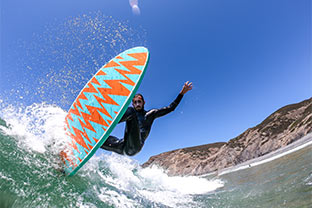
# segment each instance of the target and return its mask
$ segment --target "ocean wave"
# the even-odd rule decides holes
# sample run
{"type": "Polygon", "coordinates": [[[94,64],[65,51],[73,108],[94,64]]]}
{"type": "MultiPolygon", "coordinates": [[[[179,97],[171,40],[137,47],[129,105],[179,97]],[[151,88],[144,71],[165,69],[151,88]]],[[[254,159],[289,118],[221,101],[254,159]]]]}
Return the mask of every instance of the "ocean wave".
{"type": "Polygon", "coordinates": [[[60,160],[58,153],[66,137],[63,125],[66,112],[57,106],[40,103],[21,108],[8,107],[2,110],[1,114],[9,127],[0,126],[1,145],[0,149],[1,169],[0,173],[1,183],[1,194],[6,198],[0,198],[0,204],[4,202],[12,203],[16,206],[31,207],[104,207],[108,206],[119,207],[199,207],[202,206],[193,200],[195,196],[211,193],[225,184],[219,179],[207,179],[193,176],[187,177],[169,177],[165,171],[157,167],[142,168],[137,161],[125,156],[121,156],[113,153],[95,154],[74,177],[65,177],[61,171],[60,160]]]}

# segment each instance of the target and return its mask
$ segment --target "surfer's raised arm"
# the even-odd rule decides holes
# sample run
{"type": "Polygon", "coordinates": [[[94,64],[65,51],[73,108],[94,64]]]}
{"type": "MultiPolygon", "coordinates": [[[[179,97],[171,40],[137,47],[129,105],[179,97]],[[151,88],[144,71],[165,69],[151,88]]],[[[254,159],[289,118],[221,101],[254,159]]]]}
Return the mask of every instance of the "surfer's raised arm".
{"type": "Polygon", "coordinates": [[[114,152],[120,154],[125,154],[129,156],[132,156],[138,153],[142,148],[150,132],[153,123],[156,118],[166,115],[171,112],[175,110],[185,94],[192,89],[192,82],[186,81],[181,90],[176,98],[169,106],[158,109],[152,109],[147,111],[144,109],[145,101],[142,94],[137,94],[133,97],[132,102],[132,107],[128,108],[122,117],[120,122],[126,121],[125,134],[124,139],[119,139],[113,136],[109,136],[105,142],[101,147],[103,149],[114,152]]]}
{"type": "Polygon", "coordinates": [[[179,94],[173,102],[168,106],[164,107],[160,109],[154,109],[152,113],[153,113],[153,117],[156,118],[161,117],[168,114],[169,113],[175,110],[175,109],[178,105],[182,99],[185,93],[186,93],[192,89],[192,82],[186,81],[188,82],[185,82],[179,94]]]}

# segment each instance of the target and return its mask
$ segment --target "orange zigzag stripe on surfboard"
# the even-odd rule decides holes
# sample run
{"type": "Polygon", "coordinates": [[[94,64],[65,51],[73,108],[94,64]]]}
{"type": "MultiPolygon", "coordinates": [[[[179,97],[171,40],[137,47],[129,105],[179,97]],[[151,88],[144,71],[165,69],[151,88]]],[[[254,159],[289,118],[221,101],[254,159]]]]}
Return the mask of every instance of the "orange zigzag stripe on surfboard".
{"type": "MultiPolygon", "coordinates": [[[[98,93],[97,89],[90,83],[88,83],[88,88],[85,89],[79,96],[77,100],[78,102],[73,105],[74,109],[70,109],[68,116],[68,119],[72,120],[71,113],[75,114],[80,117],[84,117],[85,123],[79,120],[79,121],[83,129],[88,129],[91,131],[96,132],[92,126],[89,122],[90,121],[97,123],[100,123],[105,126],[109,126],[108,125],[98,112],[99,111],[104,114],[111,118],[111,116],[104,107],[101,103],[105,103],[113,105],[118,105],[114,100],[109,97],[109,94],[114,95],[128,96],[130,93],[130,91],[120,83],[128,84],[134,87],[135,83],[127,77],[127,74],[139,74],[142,72],[134,66],[144,65],[147,57],[147,53],[135,53],[133,54],[127,54],[130,56],[138,60],[130,61],[121,61],[119,62],[130,71],[115,69],[117,71],[127,79],[125,80],[104,80],[112,89],[102,88],[98,88],[99,91],[105,99],[99,98],[98,96],[94,95],[97,101],[98,101],[102,108],[85,105],[91,114],[91,115],[78,111],[77,104],[81,109],[82,107],[79,99],[87,100],[83,92],[98,93]]],[[[85,131],[81,131],[72,126],[76,136],[75,136],[70,133],[71,138],[73,139],[80,145],[87,150],[91,150],[92,146],[86,144],[82,136],[82,135],[91,143],[89,138],[85,131]]],[[[116,62],[111,61],[104,67],[115,67],[119,66],[116,62]]],[[[98,81],[94,77],[91,82],[99,85],[98,81]]],[[[102,71],[98,71],[97,75],[105,75],[105,73],[99,73],[102,71]]],[[[77,146],[73,144],[74,149],[79,152],[77,146]]],[[[93,138],[96,142],[98,141],[94,138],[93,138]]],[[[108,120],[109,124],[111,122],[108,120]]]]}
{"type": "Polygon", "coordinates": [[[139,74],[142,72],[136,68],[135,65],[142,66],[144,65],[147,58],[147,53],[134,53],[132,54],[128,54],[128,56],[130,56],[138,60],[134,61],[120,61],[121,64],[129,70],[131,71],[129,72],[125,71],[125,74],[139,74]]]}
{"type": "MultiPolygon", "coordinates": [[[[91,106],[86,106],[89,112],[93,112],[91,113],[92,117],[88,114],[83,112],[81,112],[81,116],[82,116],[85,122],[85,123],[79,119],[78,119],[80,124],[84,130],[85,131],[81,131],[73,126],[72,127],[75,133],[75,135],[74,135],[69,132],[70,137],[73,139],[80,145],[87,150],[91,150],[93,147],[92,145],[88,144],[86,144],[84,138],[87,139],[91,144],[91,141],[85,130],[85,129],[89,129],[91,131],[96,132],[92,125],[91,125],[90,121],[97,123],[101,123],[102,126],[104,126],[108,127],[109,123],[108,125],[106,122],[98,112],[99,108],[98,108],[91,106]]],[[[73,147],[76,151],[80,152],[79,151],[76,145],[73,145],[73,147]]],[[[93,137],[96,143],[98,141],[97,139],[93,137]]],[[[102,108],[102,112],[104,112],[103,110],[102,108]]],[[[107,129],[102,128],[105,130],[107,129]]],[[[87,154],[89,153],[87,152],[86,152],[87,154]]],[[[107,113],[106,109],[105,110],[107,113]]]]}
{"type": "MultiPolygon", "coordinates": [[[[112,88],[110,89],[105,89],[107,95],[108,94],[125,96],[129,96],[130,91],[121,84],[120,83],[128,84],[129,85],[134,86],[135,84],[132,80],[128,78],[127,74],[139,74],[142,72],[135,67],[136,66],[140,66],[144,65],[147,57],[147,53],[135,53],[133,54],[128,54],[128,56],[130,56],[138,60],[133,61],[120,61],[119,63],[126,67],[129,71],[119,69],[115,68],[116,72],[117,71],[127,79],[125,80],[106,80],[106,83],[112,88]]],[[[107,68],[113,66],[118,66],[117,62],[112,61],[107,65],[104,67],[107,68]]]]}

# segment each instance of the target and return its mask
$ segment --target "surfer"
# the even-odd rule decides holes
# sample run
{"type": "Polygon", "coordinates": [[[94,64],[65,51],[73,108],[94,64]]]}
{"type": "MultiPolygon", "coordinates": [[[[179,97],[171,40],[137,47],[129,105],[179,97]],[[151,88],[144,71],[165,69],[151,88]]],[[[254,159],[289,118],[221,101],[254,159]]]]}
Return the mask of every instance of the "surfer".
{"type": "Polygon", "coordinates": [[[124,155],[133,156],[139,152],[142,148],[146,139],[150,132],[153,121],[157,118],[165,115],[175,110],[185,93],[186,93],[192,89],[192,83],[188,81],[183,85],[182,89],[177,97],[169,106],[158,109],[152,109],[147,112],[144,108],[145,102],[142,94],[137,94],[135,95],[132,101],[132,107],[128,107],[125,113],[119,122],[126,122],[124,137],[123,139],[119,139],[113,136],[109,136],[105,143],[100,147],[103,149],[124,155]]]}

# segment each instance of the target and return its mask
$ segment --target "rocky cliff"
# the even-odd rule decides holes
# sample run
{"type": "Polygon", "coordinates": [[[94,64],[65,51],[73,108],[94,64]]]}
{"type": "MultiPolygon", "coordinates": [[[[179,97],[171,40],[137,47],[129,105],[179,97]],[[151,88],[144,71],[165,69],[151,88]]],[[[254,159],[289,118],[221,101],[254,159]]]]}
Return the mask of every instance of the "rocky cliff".
{"type": "Polygon", "coordinates": [[[257,126],[248,129],[240,135],[232,139],[226,143],[217,143],[181,149],[163,153],[152,157],[141,166],[145,167],[155,165],[159,166],[167,170],[169,175],[200,175],[230,167],[254,158],[264,155],[287,145],[301,138],[312,131],[312,98],[295,104],[288,105],[278,110],[272,114],[257,126]]]}

